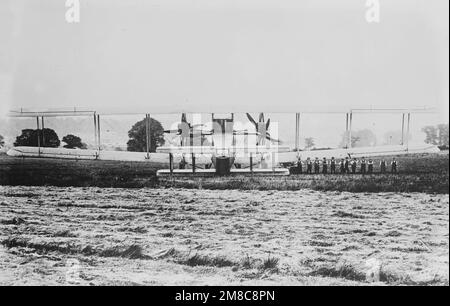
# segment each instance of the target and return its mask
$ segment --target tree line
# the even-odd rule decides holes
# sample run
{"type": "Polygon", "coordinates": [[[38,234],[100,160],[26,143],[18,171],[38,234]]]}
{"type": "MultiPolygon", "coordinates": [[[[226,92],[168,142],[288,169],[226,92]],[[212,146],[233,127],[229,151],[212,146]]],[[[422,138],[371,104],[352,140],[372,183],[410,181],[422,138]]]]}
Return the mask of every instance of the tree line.
{"type": "Polygon", "coordinates": [[[449,124],[438,124],[440,125],[432,126],[425,126],[422,130],[426,135],[425,141],[426,143],[439,146],[442,149],[448,149],[449,147],[449,124]]]}
{"type": "MultiPolygon", "coordinates": [[[[67,149],[87,149],[87,144],[83,142],[81,138],[75,135],[71,134],[66,135],[60,140],[56,132],[52,129],[48,128],[42,129],[25,129],[21,131],[21,135],[17,136],[13,146],[20,146],[57,148],[61,146],[61,142],[66,143],[62,146],[67,149]]],[[[127,143],[127,150],[137,152],[146,152],[146,123],[144,118],[143,120],[136,122],[128,132],[129,140],[127,143]]],[[[157,147],[164,145],[164,131],[160,122],[152,118],[150,120],[150,134],[151,152],[155,152],[157,147]]],[[[5,145],[4,138],[1,134],[0,137],[0,148],[5,145]]]]}

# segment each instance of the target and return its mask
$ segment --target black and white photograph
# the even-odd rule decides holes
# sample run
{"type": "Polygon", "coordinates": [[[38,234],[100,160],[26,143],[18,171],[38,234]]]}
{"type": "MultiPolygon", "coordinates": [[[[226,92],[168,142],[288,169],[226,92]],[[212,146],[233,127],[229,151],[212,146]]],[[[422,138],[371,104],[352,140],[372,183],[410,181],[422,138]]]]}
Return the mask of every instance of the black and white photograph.
{"type": "Polygon", "coordinates": [[[208,304],[224,302],[281,303],[284,294],[277,289],[302,286],[449,286],[449,1],[445,0],[0,0],[0,286],[148,286],[168,302],[208,304]]]}

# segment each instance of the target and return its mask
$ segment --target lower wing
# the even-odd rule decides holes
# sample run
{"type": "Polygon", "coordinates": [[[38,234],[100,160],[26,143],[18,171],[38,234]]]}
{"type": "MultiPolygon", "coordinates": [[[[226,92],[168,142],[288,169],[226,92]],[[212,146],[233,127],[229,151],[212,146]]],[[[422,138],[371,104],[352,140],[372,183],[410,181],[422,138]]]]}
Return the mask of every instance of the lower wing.
{"type": "Polygon", "coordinates": [[[349,157],[353,158],[370,157],[393,155],[401,155],[423,153],[436,153],[440,151],[437,146],[429,145],[423,144],[425,145],[409,145],[408,147],[400,145],[390,146],[365,147],[346,149],[313,150],[309,151],[289,152],[283,152],[278,154],[278,161],[282,163],[294,162],[301,158],[302,160],[308,158],[315,159],[316,157],[320,159],[324,158],[330,159],[332,156],[339,159],[349,157]]]}

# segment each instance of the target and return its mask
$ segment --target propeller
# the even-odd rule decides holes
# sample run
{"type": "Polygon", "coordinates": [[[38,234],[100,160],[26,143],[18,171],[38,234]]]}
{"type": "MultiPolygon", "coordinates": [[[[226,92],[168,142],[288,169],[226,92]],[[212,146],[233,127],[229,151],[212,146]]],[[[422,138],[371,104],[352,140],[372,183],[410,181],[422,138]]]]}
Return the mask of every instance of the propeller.
{"type": "Polygon", "coordinates": [[[174,129],[164,130],[164,133],[171,134],[176,134],[177,136],[182,135],[185,129],[189,129],[189,135],[191,136],[199,134],[199,136],[208,135],[212,135],[212,131],[209,130],[205,131],[197,128],[205,126],[204,124],[198,124],[192,125],[189,123],[187,121],[186,113],[182,113],[181,120],[178,125],[178,129],[174,129]]]}
{"type": "Polygon", "coordinates": [[[182,146],[191,142],[189,139],[196,139],[200,138],[204,136],[208,136],[213,134],[213,130],[203,130],[200,128],[206,125],[202,124],[197,124],[191,125],[187,120],[186,113],[182,113],[181,120],[178,124],[178,129],[172,129],[164,130],[164,133],[169,134],[174,134],[180,137],[180,142],[181,146],[182,146]]]}
{"type": "Polygon", "coordinates": [[[281,141],[277,139],[271,137],[269,132],[268,132],[270,125],[270,117],[265,123],[264,113],[260,113],[259,115],[258,122],[256,122],[254,118],[248,113],[246,113],[247,117],[251,123],[255,126],[257,133],[256,135],[260,136],[257,142],[258,145],[264,143],[262,142],[266,139],[272,142],[282,143],[281,142],[281,141]]]}
{"type": "Polygon", "coordinates": [[[272,138],[268,132],[266,132],[266,139],[273,142],[282,143],[282,141],[278,139],[272,138]]]}
{"type": "Polygon", "coordinates": [[[257,129],[257,124],[255,120],[253,118],[249,113],[246,113],[247,117],[251,123],[253,123],[257,129]]]}

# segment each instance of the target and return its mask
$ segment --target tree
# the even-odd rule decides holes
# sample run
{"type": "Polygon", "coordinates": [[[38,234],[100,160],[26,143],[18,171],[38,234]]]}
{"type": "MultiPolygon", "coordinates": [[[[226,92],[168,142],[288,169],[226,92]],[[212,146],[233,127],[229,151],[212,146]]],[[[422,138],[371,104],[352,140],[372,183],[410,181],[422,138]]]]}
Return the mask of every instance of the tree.
{"type": "Polygon", "coordinates": [[[440,124],[436,126],[426,126],[422,128],[422,132],[426,133],[425,143],[444,147],[448,147],[449,143],[449,124],[440,124]]]}
{"type": "MultiPolygon", "coordinates": [[[[363,147],[374,146],[377,144],[377,140],[376,136],[371,130],[367,129],[362,129],[364,130],[360,130],[352,132],[351,145],[353,147],[363,147]]],[[[343,148],[347,147],[348,137],[348,133],[343,133],[341,141],[339,147],[343,148]]]]}
{"type": "Polygon", "coordinates": [[[426,126],[422,128],[422,132],[423,132],[426,134],[425,143],[436,145],[438,145],[438,131],[436,127],[432,126],[426,126]]]}
{"type": "MultiPolygon", "coordinates": [[[[344,132],[341,138],[341,140],[339,144],[339,147],[342,148],[347,148],[348,146],[348,142],[349,134],[348,132],[344,132]]],[[[356,141],[355,137],[352,137],[352,144],[356,141]]]]}
{"type": "Polygon", "coordinates": [[[5,145],[4,138],[1,134],[0,136],[0,148],[1,148],[5,145]]]}
{"type": "Polygon", "coordinates": [[[314,138],[310,137],[306,138],[305,139],[305,149],[307,150],[312,149],[315,145],[314,138]]]}
{"type": "Polygon", "coordinates": [[[449,124],[440,124],[437,126],[438,134],[439,134],[438,138],[438,142],[439,146],[448,147],[449,145],[449,124]]]}
{"type": "Polygon", "coordinates": [[[46,128],[44,129],[36,130],[30,129],[26,129],[22,130],[22,134],[16,137],[16,141],[14,142],[14,146],[23,146],[38,147],[38,136],[39,134],[40,146],[43,147],[51,147],[55,148],[59,147],[60,143],[59,137],[53,129],[46,128]]]}
{"type": "Polygon", "coordinates": [[[62,138],[62,141],[66,143],[66,145],[64,145],[64,148],[73,149],[77,148],[82,149],[86,149],[87,147],[88,146],[84,143],[82,141],[80,137],[70,134],[68,134],[62,138]]]}
{"type": "Polygon", "coordinates": [[[356,132],[353,136],[357,137],[358,138],[352,146],[355,147],[361,147],[376,146],[377,142],[377,140],[376,136],[371,130],[367,129],[363,129],[356,132]]]}
{"type": "Polygon", "coordinates": [[[359,144],[361,141],[361,137],[359,136],[352,136],[351,141],[351,146],[352,148],[355,147],[359,146],[359,144]]]}
{"type": "MultiPolygon", "coordinates": [[[[129,130],[128,135],[130,139],[127,143],[127,151],[146,152],[146,119],[142,119],[144,120],[139,121],[132,126],[131,130],[129,130]]],[[[162,126],[160,122],[150,117],[150,144],[151,152],[155,152],[157,147],[164,145],[164,131],[162,126]]]]}
{"type": "MultiPolygon", "coordinates": [[[[383,144],[386,145],[395,145],[402,144],[402,134],[401,130],[392,130],[394,131],[389,131],[384,134],[383,137],[383,144]]],[[[411,140],[412,139],[411,134],[408,135],[407,136],[405,132],[403,141],[405,144],[407,140],[411,140]]]]}

